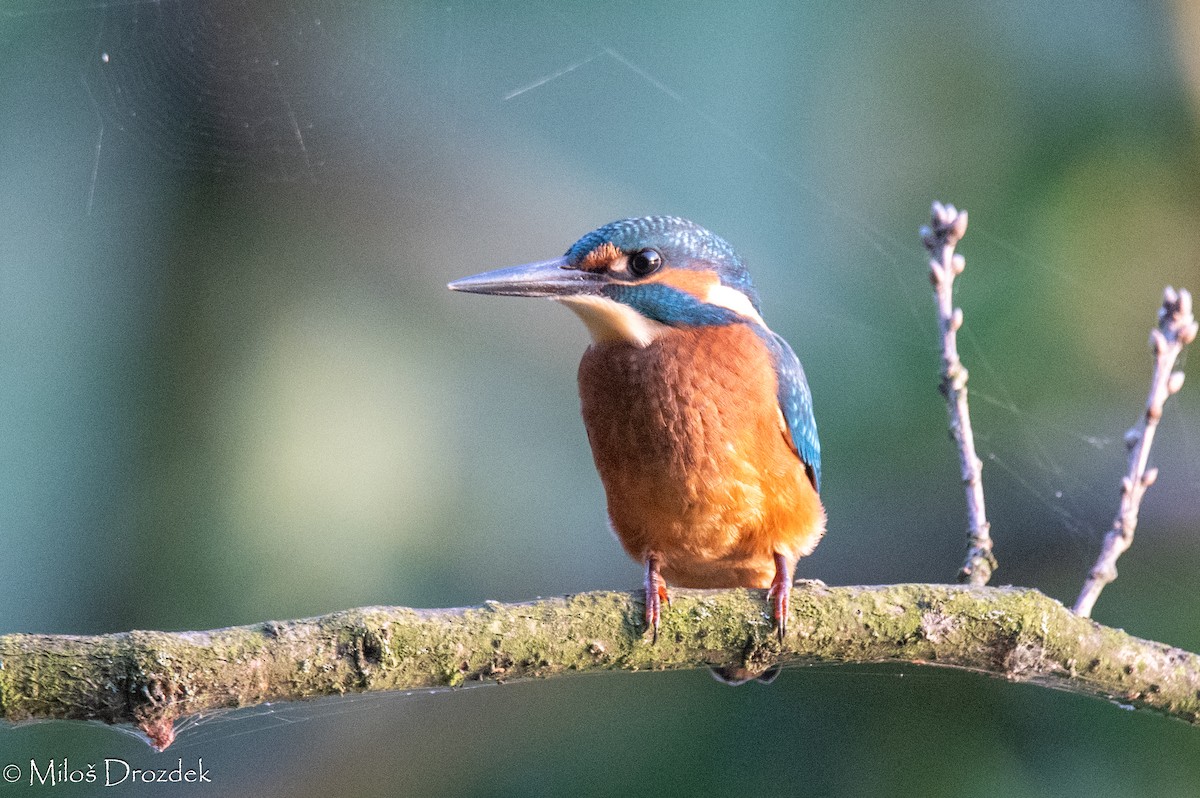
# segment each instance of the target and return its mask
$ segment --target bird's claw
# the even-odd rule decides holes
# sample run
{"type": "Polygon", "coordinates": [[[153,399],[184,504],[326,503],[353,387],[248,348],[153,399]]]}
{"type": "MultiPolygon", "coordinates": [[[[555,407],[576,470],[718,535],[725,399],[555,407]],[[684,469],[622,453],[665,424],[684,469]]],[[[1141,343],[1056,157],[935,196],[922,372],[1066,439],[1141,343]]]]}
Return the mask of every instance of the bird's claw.
{"type": "Polygon", "coordinates": [[[785,638],[789,613],[790,593],[794,570],[794,565],[783,555],[776,552],[775,556],[776,572],[767,594],[767,599],[772,609],[772,616],[776,626],[777,635],[781,643],[785,638]]]}
{"type": "Polygon", "coordinates": [[[657,642],[662,605],[664,601],[670,607],[670,598],[665,581],[659,571],[659,562],[657,556],[652,555],[647,558],[645,584],[645,618],[647,626],[652,635],[652,642],[657,642]]]}
{"type": "Polygon", "coordinates": [[[767,599],[772,608],[772,617],[775,623],[778,637],[781,643],[785,637],[789,608],[790,591],[789,586],[777,583],[773,583],[767,594],[767,599]]]}

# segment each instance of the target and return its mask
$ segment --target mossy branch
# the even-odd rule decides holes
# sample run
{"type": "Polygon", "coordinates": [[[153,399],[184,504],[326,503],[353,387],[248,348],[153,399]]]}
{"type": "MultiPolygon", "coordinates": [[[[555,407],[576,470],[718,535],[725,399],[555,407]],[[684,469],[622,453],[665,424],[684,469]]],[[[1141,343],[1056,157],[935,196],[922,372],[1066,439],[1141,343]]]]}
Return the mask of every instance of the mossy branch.
{"type": "Polygon", "coordinates": [[[1077,616],[1035,589],[913,584],[870,587],[832,587],[803,582],[793,590],[788,634],[782,643],[776,639],[761,590],[702,591],[675,589],[656,644],[643,635],[641,593],[597,592],[516,604],[487,603],[479,607],[422,610],[393,607],[368,607],[312,618],[196,632],[133,632],[95,636],[16,634],[0,636],[0,719],[15,722],[32,719],[76,719],[135,725],[161,750],[172,742],[175,719],[214,710],[351,693],[459,686],[471,682],[499,682],[599,670],[661,670],[740,665],[761,670],[769,665],[897,662],[968,669],[1012,681],[1034,683],[1154,710],[1195,724],[1200,723],[1200,655],[1141,639],[1077,616]]]}

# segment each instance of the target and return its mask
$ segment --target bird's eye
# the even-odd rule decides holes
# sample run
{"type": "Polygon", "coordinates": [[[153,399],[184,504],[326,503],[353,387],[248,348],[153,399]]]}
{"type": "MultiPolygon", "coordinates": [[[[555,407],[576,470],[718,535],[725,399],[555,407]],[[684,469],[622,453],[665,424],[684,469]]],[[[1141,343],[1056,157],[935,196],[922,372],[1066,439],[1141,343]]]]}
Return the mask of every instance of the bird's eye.
{"type": "Polygon", "coordinates": [[[651,248],[645,248],[632,255],[629,260],[629,271],[636,277],[644,277],[658,270],[661,266],[663,261],[659,252],[651,248]]]}

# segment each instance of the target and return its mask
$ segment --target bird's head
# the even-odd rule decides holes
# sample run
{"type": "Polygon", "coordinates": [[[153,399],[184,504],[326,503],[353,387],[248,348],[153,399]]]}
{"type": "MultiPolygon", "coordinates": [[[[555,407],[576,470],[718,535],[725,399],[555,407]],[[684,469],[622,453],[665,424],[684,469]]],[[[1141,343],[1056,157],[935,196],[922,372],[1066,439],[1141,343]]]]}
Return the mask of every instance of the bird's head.
{"type": "Polygon", "coordinates": [[[696,224],[677,217],[661,216],[628,219],[612,222],[580,238],[561,258],[488,272],[449,283],[451,290],[488,294],[551,298],[568,306],[582,318],[596,342],[626,341],[644,347],[660,334],[673,328],[750,322],[763,326],[757,294],[743,262],[726,241],[696,224]]]}

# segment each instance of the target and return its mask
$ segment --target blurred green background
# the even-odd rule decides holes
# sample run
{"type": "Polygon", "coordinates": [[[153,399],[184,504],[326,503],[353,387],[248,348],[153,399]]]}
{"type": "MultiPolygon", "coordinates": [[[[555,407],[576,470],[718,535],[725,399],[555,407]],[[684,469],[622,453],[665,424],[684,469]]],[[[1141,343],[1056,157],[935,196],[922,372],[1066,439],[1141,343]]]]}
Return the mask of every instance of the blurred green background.
{"type": "MultiPolygon", "coordinates": [[[[453,606],[639,584],[639,571],[611,538],[579,415],[573,374],[587,337],[575,317],[547,303],[450,295],[444,283],[467,273],[559,255],[580,235],[612,219],[655,212],[687,216],[728,238],[750,263],[771,325],[791,341],[809,372],[821,434],[829,535],[798,574],[838,584],[952,580],[964,546],[962,497],[936,382],[935,322],[917,230],[937,197],[970,209],[962,339],[1000,566],[995,582],[1033,586],[1070,603],[1115,511],[1124,435],[1143,403],[1151,364],[1145,343],[1165,283],[1200,289],[1200,7],[1193,3],[666,3],[96,2],[3,0],[0,16],[0,631],[66,633],[209,628],[374,604],[453,606]]],[[[1195,796],[1200,777],[1200,730],[1103,703],[966,674],[894,667],[792,669],[773,685],[728,689],[701,673],[599,675],[430,695],[371,697],[239,713],[187,728],[165,755],[106,728],[56,723],[0,728],[2,762],[123,758],[147,768],[203,757],[221,795],[660,795],[1195,796]]],[[[1144,503],[1138,539],[1094,616],[1136,634],[1199,651],[1200,383],[1172,399],[1152,457],[1162,474],[1144,503]]]]}

